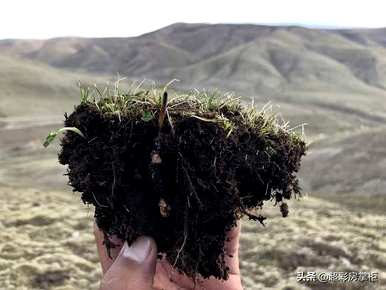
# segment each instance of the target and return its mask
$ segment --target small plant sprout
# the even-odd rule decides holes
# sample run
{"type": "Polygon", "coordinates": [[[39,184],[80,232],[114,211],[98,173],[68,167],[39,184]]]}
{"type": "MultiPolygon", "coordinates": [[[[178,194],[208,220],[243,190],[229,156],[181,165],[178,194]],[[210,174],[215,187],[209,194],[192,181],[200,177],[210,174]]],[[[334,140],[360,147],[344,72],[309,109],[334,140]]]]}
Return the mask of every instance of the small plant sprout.
{"type": "Polygon", "coordinates": [[[144,111],[142,116],[141,118],[144,122],[148,122],[153,119],[153,115],[152,112],[146,111],[144,111]]]}
{"type": "Polygon", "coordinates": [[[85,139],[87,138],[85,136],[78,128],[74,127],[63,127],[63,128],[56,130],[50,132],[47,136],[43,143],[44,148],[45,147],[48,147],[53,141],[57,136],[60,133],[62,133],[66,131],[71,131],[79,135],[85,139]]]}

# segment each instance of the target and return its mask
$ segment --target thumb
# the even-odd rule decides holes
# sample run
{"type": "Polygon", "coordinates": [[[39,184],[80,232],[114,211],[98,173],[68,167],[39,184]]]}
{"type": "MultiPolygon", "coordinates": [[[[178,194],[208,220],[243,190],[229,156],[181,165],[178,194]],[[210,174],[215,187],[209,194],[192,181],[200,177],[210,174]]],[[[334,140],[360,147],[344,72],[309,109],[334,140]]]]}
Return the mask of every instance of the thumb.
{"type": "Polygon", "coordinates": [[[101,290],[148,290],[152,289],[154,275],[156,268],[157,248],[153,239],[148,237],[143,236],[140,237],[130,246],[125,242],[119,254],[114,262],[104,276],[101,285],[101,290]]]}

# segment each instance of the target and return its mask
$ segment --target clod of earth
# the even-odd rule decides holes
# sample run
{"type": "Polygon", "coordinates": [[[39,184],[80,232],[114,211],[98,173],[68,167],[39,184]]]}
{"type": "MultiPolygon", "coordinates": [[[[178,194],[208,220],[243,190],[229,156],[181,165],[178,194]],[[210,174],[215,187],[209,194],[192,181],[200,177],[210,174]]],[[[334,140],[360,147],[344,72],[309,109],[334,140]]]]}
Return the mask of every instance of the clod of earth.
{"type": "Polygon", "coordinates": [[[60,163],[68,166],[69,183],[75,191],[80,192],[84,203],[95,205],[95,222],[104,233],[107,250],[113,246],[108,238],[114,236],[127,241],[129,245],[142,235],[154,237],[159,251],[179,271],[191,277],[199,276],[206,278],[213,276],[219,279],[227,279],[230,270],[226,267],[224,245],[227,233],[237,222],[244,215],[263,224],[265,217],[260,215],[257,210],[262,208],[264,201],[272,200],[279,204],[283,216],[288,216],[288,208],[285,200],[300,194],[296,173],[300,166],[300,161],[306,150],[306,145],[299,134],[280,124],[273,114],[257,110],[252,106],[245,106],[237,99],[206,92],[200,93],[196,91],[184,94],[176,94],[168,100],[167,94],[160,89],[154,89],[125,93],[116,90],[111,94],[102,93],[97,99],[90,88],[86,95],[83,87],[82,101],[69,116],[65,115],[65,129],[61,142],[60,163]]]}

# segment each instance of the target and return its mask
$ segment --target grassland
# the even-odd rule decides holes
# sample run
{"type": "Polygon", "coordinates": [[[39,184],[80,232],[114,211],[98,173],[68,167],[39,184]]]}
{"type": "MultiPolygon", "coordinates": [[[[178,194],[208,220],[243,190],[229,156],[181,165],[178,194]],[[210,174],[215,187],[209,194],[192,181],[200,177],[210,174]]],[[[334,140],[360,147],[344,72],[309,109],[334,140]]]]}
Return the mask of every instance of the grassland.
{"type": "MultiPolygon", "coordinates": [[[[386,244],[383,239],[386,223],[384,216],[366,212],[362,213],[354,212],[337,204],[314,198],[308,197],[290,204],[291,212],[289,218],[283,219],[276,208],[264,211],[270,218],[265,228],[258,224],[243,220],[241,242],[241,267],[245,289],[386,289],[386,244]],[[380,281],[376,284],[365,283],[335,284],[306,284],[295,281],[297,271],[367,271],[378,272],[380,281]]],[[[0,225],[0,288],[12,290],[35,289],[96,289],[101,275],[92,234],[93,209],[82,206],[77,195],[71,194],[63,195],[61,191],[53,190],[54,186],[50,185],[51,189],[0,186],[2,219],[0,225]]],[[[50,163],[54,164],[55,160],[51,159],[50,163]]]]}

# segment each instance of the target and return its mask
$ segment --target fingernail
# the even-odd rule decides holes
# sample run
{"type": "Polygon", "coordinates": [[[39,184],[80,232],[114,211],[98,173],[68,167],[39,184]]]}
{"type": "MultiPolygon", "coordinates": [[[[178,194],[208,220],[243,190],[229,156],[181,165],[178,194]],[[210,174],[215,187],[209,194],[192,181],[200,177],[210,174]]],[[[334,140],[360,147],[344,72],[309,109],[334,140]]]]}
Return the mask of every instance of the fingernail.
{"type": "Polygon", "coordinates": [[[151,250],[151,242],[150,238],[146,237],[140,237],[130,246],[128,246],[127,242],[125,242],[122,251],[122,256],[129,259],[133,260],[139,263],[143,262],[149,254],[151,250]]]}

